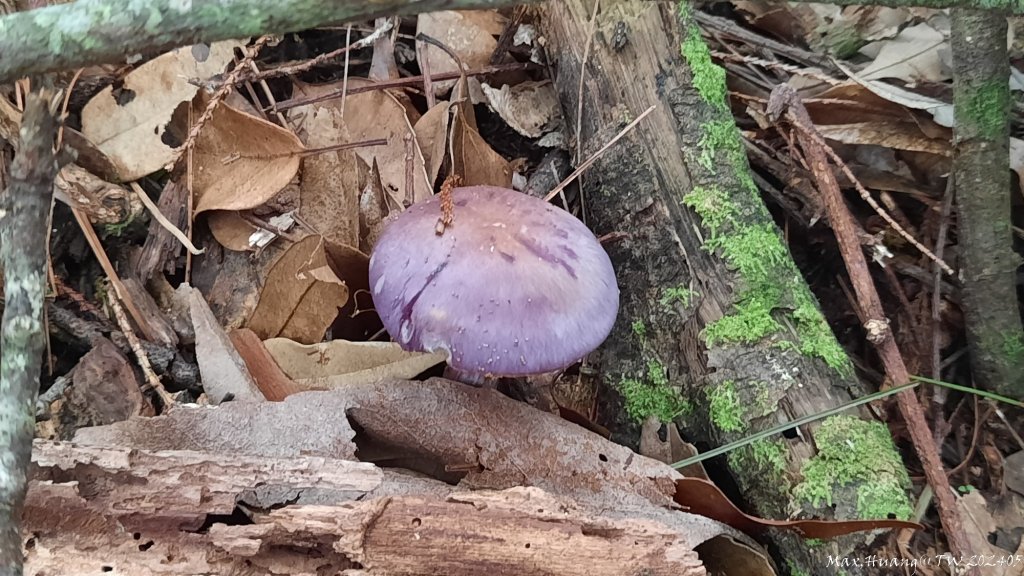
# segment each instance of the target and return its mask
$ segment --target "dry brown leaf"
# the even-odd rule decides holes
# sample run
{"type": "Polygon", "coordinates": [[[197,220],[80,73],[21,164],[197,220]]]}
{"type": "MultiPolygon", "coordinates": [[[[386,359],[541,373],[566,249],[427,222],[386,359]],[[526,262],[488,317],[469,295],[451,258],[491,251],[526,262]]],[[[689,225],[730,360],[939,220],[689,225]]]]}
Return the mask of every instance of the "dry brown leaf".
{"type": "MultiPolygon", "coordinates": [[[[245,210],[261,206],[283,189],[297,174],[304,148],[298,138],[291,132],[264,120],[239,111],[221,102],[214,112],[211,119],[200,133],[193,154],[194,171],[193,188],[196,197],[195,213],[213,210],[245,210]]],[[[193,104],[196,117],[200,115],[208,102],[208,97],[202,93],[193,104]]]]}
{"type": "Polygon", "coordinates": [[[257,232],[258,228],[244,219],[238,211],[216,210],[209,212],[206,217],[208,227],[215,240],[224,247],[233,251],[247,251],[253,249],[250,240],[253,233],[257,232]]]}
{"type": "Polygon", "coordinates": [[[453,148],[455,152],[455,174],[462,174],[464,186],[487,185],[511,189],[513,172],[510,164],[501,155],[494,151],[478,132],[469,127],[460,115],[454,119],[453,136],[453,148]]]}
{"type": "Polygon", "coordinates": [[[445,355],[440,353],[405,352],[396,342],[353,342],[341,340],[305,345],[283,338],[275,338],[264,341],[265,347],[285,375],[306,389],[332,389],[357,384],[372,383],[394,378],[405,379],[412,378],[445,360],[445,355]]]}
{"type": "MultiPolygon", "coordinates": [[[[945,36],[927,23],[920,23],[914,26],[904,28],[895,38],[879,41],[876,46],[878,53],[872,63],[860,71],[861,77],[867,80],[877,80],[885,78],[893,78],[907,83],[928,82],[943,82],[951,78],[951,68],[942,61],[942,48],[948,54],[950,50],[945,36]]],[[[862,52],[873,49],[869,44],[862,52]]]]}
{"type": "Polygon", "coordinates": [[[417,136],[423,144],[429,146],[429,168],[440,172],[442,167],[447,166],[446,177],[452,174],[459,176],[463,186],[486,185],[511,188],[513,171],[509,162],[491,148],[477,130],[474,110],[469,100],[462,96],[468,92],[467,78],[463,75],[453,93],[453,101],[449,103],[438,103],[417,125],[417,136]]]}
{"type": "Polygon", "coordinates": [[[499,90],[485,83],[481,86],[490,106],[506,123],[520,134],[530,138],[538,138],[558,127],[561,122],[561,108],[552,83],[546,80],[539,82],[531,81],[519,83],[511,87],[505,83],[499,90]]]}
{"type": "Polygon", "coordinates": [[[211,403],[216,404],[229,400],[236,401],[258,402],[265,400],[242,359],[238,354],[224,330],[220,325],[200,291],[193,288],[189,295],[190,314],[195,334],[196,359],[202,376],[203,388],[211,403]]]}
{"type": "MultiPolygon", "coordinates": [[[[996,524],[990,509],[990,504],[980,492],[975,490],[958,498],[957,502],[963,522],[964,530],[975,554],[980,558],[998,558],[1007,556],[1011,553],[992,544],[989,538],[1000,528],[1007,528],[996,524]]],[[[1018,562],[986,565],[984,572],[986,576],[990,573],[994,576],[1024,576],[1024,563],[1018,562]]],[[[1012,552],[1024,551],[1024,542],[1020,542],[1018,550],[1012,552]]]]}
{"type": "MultiPolygon", "coordinates": [[[[387,145],[357,148],[354,152],[370,167],[376,159],[385,189],[397,202],[407,205],[426,198],[432,195],[432,186],[428,180],[424,162],[405,106],[386,90],[375,90],[346,96],[344,107],[344,124],[348,131],[348,138],[353,142],[377,139],[387,139],[387,145]]],[[[320,85],[295,84],[295,92],[304,96],[314,96],[335,91],[341,87],[339,83],[320,85]]],[[[358,78],[349,78],[349,87],[371,85],[371,81],[358,78]]],[[[331,99],[330,106],[340,108],[340,101],[331,99]]]]}
{"type": "Polygon", "coordinates": [[[918,125],[913,123],[877,122],[863,122],[859,123],[824,125],[816,126],[821,135],[827,138],[848,144],[869,145],[879,146],[890,149],[918,151],[947,156],[951,153],[950,140],[946,140],[929,138],[920,132],[918,125]]]}
{"type": "Polygon", "coordinates": [[[175,149],[163,141],[175,111],[182,103],[191,101],[200,88],[188,79],[198,79],[200,84],[215,75],[223,72],[228,63],[233,62],[234,48],[245,45],[240,41],[225,41],[212,44],[203,61],[196,61],[194,47],[186,46],[164,54],[142,65],[125,76],[116,95],[111,86],[96,94],[82,110],[82,133],[104,152],[117,168],[118,175],[122,181],[134,180],[160,169],[174,158],[175,149]]]}
{"type": "Polygon", "coordinates": [[[440,170],[444,162],[451,120],[451,102],[439,102],[432,108],[422,115],[415,125],[414,129],[419,146],[424,158],[428,179],[432,184],[437,182],[440,170]]]}
{"type": "MultiPolygon", "coordinates": [[[[309,155],[303,159],[300,187],[300,207],[298,212],[302,219],[330,241],[338,244],[357,245],[359,240],[359,195],[365,183],[368,167],[353,149],[309,155]]],[[[308,148],[318,148],[351,141],[340,111],[332,106],[323,106],[313,104],[295,110],[302,115],[298,132],[308,148]]]]}
{"type": "MultiPolygon", "coordinates": [[[[467,69],[477,68],[487,65],[497,45],[496,37],[502,33],[506,24],[506,19],[493,10],[481,10],[479,11],[443,11],[421,14],[417,20],[417,33],[425,34],[439,41],[457,54],[467,69]]],[[[431,74],[435,74],[459,71],[458,64],[442,50],[432,45],[422,43],[418,48],[418,53],[425,54],[431,74]]],[[[440,95],[446,93],[455,85],[455,81],[442,81],[433,83],[435,94],[440,95]]]]}
{"type": "Polygon", "coordinates": [[[271,267],[248,327],[263,339],[278,337],[284,337],[306,343],[312,343],[320,341],[342,307],[348,302],[349,290],[345,283],[337,277],[328,264],[327,242],[322,236],[308,236],[288,248],[271,267]]]}

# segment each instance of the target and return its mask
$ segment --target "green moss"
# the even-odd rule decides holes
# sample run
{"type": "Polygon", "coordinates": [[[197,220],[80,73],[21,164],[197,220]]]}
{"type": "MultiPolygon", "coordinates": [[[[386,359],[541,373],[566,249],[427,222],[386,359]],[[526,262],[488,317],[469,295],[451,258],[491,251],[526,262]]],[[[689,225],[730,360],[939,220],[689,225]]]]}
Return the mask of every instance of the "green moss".
{"type": "Polygon", "coordinates": [[[709,187],[695,186],[692,190],[683,196],[683,204],[694,210],[701,218],[705,226],[709,231],[712,238],[717,238],[723,226],[728,223],[735,224],[735,206],[731,201],[727,193],[719,187],[709,187]]]}
{"type": "Polygon", "coordinates": [[[1005,355],[1011,359],[1018,359],[1022,356],[1024,356],[1024,335],[1017,333],[1003,335],[1002,349],[1005,355]]]}
{"type": "Polygon", "coordinates": [[[617,386],[625,401],[625,409],[628,415],[633,419],[640,422],[653,415],[663,422],[670,422],[677,417],[692,412],[692,405],[682,397],[678,390],[668,385],[657,385],[652,382],[636,379],[624,379],[617,386]]]}
{"type": "Polygon", "coordinates": [[[631,328],[634,334],[643,340],[647,335],[646,326],[643,321],[639,320],[634,320],[631,325],[631,328]]]}
{"type": "Polygon", "coordinates": [[[772,476],[781,480],[785,478],[786,464],[786,448],[781,440],[760,439],[730,454],[730,459],[735,458],[739,460],[741,465],[749,469],[772,474],[772,476]]]}
{"type": "MultiPolygon", "coordinates": [[[[726,75],[725,70],[713,63],[710,52],[701,37],[699,29],[691,24],[681,49],[682,53],[693,73],[693,85],[704,100],[722,110],[727,110],[727,102],[726,75]]],[[[680,16],[685,19],[688,17],[689,3],[680,1],[680,16]]]]}
{"type": "Polygon", "coordinates": [[[752,386],[754,393],[754,407],[758,417],[773,413],[777,411],[777,401],[772,394],[772,386],[765,382],[755,382],[752,386]]]}
{"type": "Polygon", "coordinates": [[[832,505],[833,491],[840,487],[854,487],[857,493],[857,515],[863,519],[886,518],[891,514],[900,519],[908,519],[913,511],[905,493],[910,484],[905,468],[884,424],[846,416],[835,416],[824,421],[815,436],[818,452],[802,469],[803,481],[794,488],[793,493],[795,497],[816,507],[823,504],[832,505]]]}
{"type": "Polygon", "coordinates": [[[790,576],[811,576],[808,572],[801,568],[794,562],[790,559],[788,559],[787,564],[789,571],[790,576]]]}
{"type": "Polygon", "coordinates": [[[660,305],[664,307],[670,307],[676,304],[680,304],[683,308],[688,308],[691,304],[693,297],[697,295],[697,292],[688,288],[680,286],[670,287],[664,290],[659,301],[660,305]]]}
{"type": "MultiPolygon", "coordinates": [[[[1005,82],[984,84],[968,94],[963,106],[963,117],[965,126],[974,129],[980,137],[991,140],[1005,138],[1007,129],[1007,119],[1009,107],[1009,89],[1005,82]]],[[[958,120],[962,117],[958,113],[958,120]]]]}
{"type": "MultiPolygon", "coordinates": [[[[720,185],[696,185],[681,201],[698,215],[709,232],[704,248],[720,251],[722,258],[735,270],[742,281],[732,313],[706,326],[704,334],[708,346],[729,342],[752,344],[781,331],[782,326],[776,316],[789,310],[800,342],[798,348],[803,354],[820,358],[840,373],[849,373],[852,369],[845,354],[792,263],[787,249],[767,214],[749,214],[760,206],[758,191],[751,177],[743,144],[728,109],[724,70],[715,65],[696,27],[690,24],[681,51],[692,72],[692,84],[703,99],[715,109],[715,118],[705,123],[695,156],[696,163],[713,176],[716,168],[724,159],[738,178],[736,189],[720,185]]],[[[688,22],[689,5],[682,1],[679,8],[684,24],[688,22]]]]}
{"type": "Polygon", "coordinates": [[[709,408],[709,414],[712,421],[717,427],[726,432],[741,432],[746,429],[747,425],[745,414],[736,391],[734,382],[729,380],[708,388],[709,408]]]}

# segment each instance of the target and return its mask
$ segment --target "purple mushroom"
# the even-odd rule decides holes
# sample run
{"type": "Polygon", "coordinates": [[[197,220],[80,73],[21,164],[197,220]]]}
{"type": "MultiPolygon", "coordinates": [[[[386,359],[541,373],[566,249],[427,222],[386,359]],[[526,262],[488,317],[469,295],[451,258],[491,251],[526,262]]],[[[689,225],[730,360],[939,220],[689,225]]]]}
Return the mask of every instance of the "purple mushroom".
{"type": "Polygon", "coordinates": [[[610,259],[591,231],[574,216],[539,199],[511,190],[486,185],[453,189],[454,220],[440,236],[435,232],[442,211],[439,195],[412,205],[385,228],[370,258],[369,277],[375,307],[386,329],[404,349],[448,353],[450,367],[465,381],[480,382],[487,377],[534,375],[564,368],[595,349],[608,336],[617,314],[619,293],[610,259]]]}

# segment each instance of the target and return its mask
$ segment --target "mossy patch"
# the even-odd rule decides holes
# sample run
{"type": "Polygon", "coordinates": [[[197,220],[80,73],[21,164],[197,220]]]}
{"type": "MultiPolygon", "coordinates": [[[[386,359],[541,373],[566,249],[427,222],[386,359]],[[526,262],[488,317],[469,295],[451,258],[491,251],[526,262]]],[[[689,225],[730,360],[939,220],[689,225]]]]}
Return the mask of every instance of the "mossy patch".
{"type": "Polygon", "coordinates": [[[730,461],[736,460],[738,464],[748,469],[770,473],[774,478],[785,479],[786,463],[785,455],[787,451],[782,440],[760,439],[729,454],[730,461]]]}
{"type": "Polygon", "coordinates": [[[631,329],[636,336],[642,340],[645,339],[647,332],[646,324],[640,320],[634,320],[631,325],[631,329]]]}
{"type": "Polygon", "coordinates": [[[993,140],[1005,137],[1007,128],[1007,116],[1009,108],[1009,89],[1005,82],[984,84],[968,94],[962,108],[963,113],[958,115],[958,119],[962,117],[966,126],[971,126],[977,131],[977,135],[985,139],[993,140]]]}
{"type": "Polygon", "coordinates": [[[671,307],[678,304],[685,308],[690,307],[692,300],[697,294],[697,292],[688,288],[681,286],[670,287],[664,290],[659,300],[659,304],[664,307],[671,307]]]}
{"type": "Polygon", "coordinates": [[[708,388],[707,393],[709,400],[709,412],[711,420],[719,429],[728,432],[741,432],[747,428],[746,416],[738,396],[734,381],[727,380],[708,388]]]}
{"type": "Polygon", "coordinates": [[[826,504],[831,506],[833,491],[840,487],[854,487],[857,494],[857,515],[863,519],[893,518],[908,519],[913,511],[905,492],[910,484],[909,477],[887,429],[883,423],[862,420],[851,416],[835,416],[824,421],[814,437],[819,453],[805,463],[801,471],[804,480],[792,490],[795,497],[816,507],[826,504]]]}
{"type": "MultiPolygon", "coordinates": [[[[724,70],[712,62],[710,54],[696,27],[690,24],[681,51],[692,72],[692,84],[703,100],[713,108],[714,118],[705,123],[694,157],[695,162],[708,173],[682,198],[682,202],[696,213],[709,232],[704,248],[719,252],[724,260],[736,271],[740,284],[732,313],[705,327],[704,336],[708,346],[731,342],[752,344],[783,331],[778,315],[788,313],[799,338],[798,350],[805,355],[818,357],[843,375],[852,371],[847,357],[822,315],[789,255],[788,250],[763,207],[756,187],[751,177],[743,144],[728,107],[724,70]],[[721,183],[713,176],[723,160],[728,163],[730,173],[736,176],[721,183]]],[[[680,16],[685,19],[690,9],[686,2],[680,2],[680,16]]]]}
{"type": "Polygon", "coordinates": [[[625,409],[630,418],[640,422],[653,415],[663,422],[671,422],[677,417],[691,413],[693,408],[689,401],[683,397],[677,389],[668,385],[664,372],[656,373],[657,380],[632,378],[619,381],[618,390],[625,400],[625,409]]]}

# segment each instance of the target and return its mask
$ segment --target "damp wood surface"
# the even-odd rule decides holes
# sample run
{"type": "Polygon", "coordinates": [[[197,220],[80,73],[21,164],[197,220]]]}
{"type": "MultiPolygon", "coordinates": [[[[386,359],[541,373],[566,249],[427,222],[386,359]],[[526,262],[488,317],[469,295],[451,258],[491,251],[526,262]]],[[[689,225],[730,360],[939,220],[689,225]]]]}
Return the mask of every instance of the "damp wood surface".
{"type": "MultiPolygon", "coordinates": [[[[636,422],[625,417],[621,397],[613,391],[627,381],[659,381],[678,390],[694,409],[678,418],[690,442],[716,446],[805,415],[828,410],[865,394],[851,373],[828,366],[822,359],[801,353],[784,307],[776,312],[783,330],[754,344],[722,342],[708,347],[702,330],[732,312],[744,281],[720,256],[705,249],[709,231],[682,199],[697,187],[719,186],[740,205],[740,226],[765,227],[772,220],[756,195],[737,193],[746,165],[732,166],[726,154],[704,149],[703,131],[717,116],[694,86],[693,74],[680,48],[684,41],[674,3],[602,1],[586,66],[582,66],[593,4],[579,0],[546,3],[543,19],[555,81],[570,133],[580,132],[584,159],[590,155],[653,103],[658,109],[600,158],[581,179],[589,223],[598,236],[614,233],[625,238],[607,245],[622,289],[620,316],[600,355],[600,370],[605,388],[602,421],[617,433],[613,439],[630,444],[636,436],[636,422]],[[712,389],[724,385],[733,386],[743,411],[743,430],[725,432],[712,421],[712,389]],[[687,306],[664,297],[684,290],[693,296],[687,306]],[[576,120],[581,69],[584,73],[582,115],[576,120]],[[701,154],[707,154],[712,171],[698,164],[701,154]]],[[[779,439],[785,464],[772,468],[740,451],[727,458],[728,471],[750,506],[765,517],[786,518],[796,510],[815,515],[825,510],[811,512],[791,495],[792,478],[799,478],[802,466],[814,453],[815,425],[801,427],[799,438],[779,439]]],[[[812,549],[793,536],[773,535],[782,557],[823,572],[826,554],[834,554],[852,541],[842,540],[812,549]]],[[[786,252],[786,262],[778,266],[779,281],[807,289],[786,252]]],[[[856,490],[834,494],[835,510],[856,510],[856,490]]]]}

